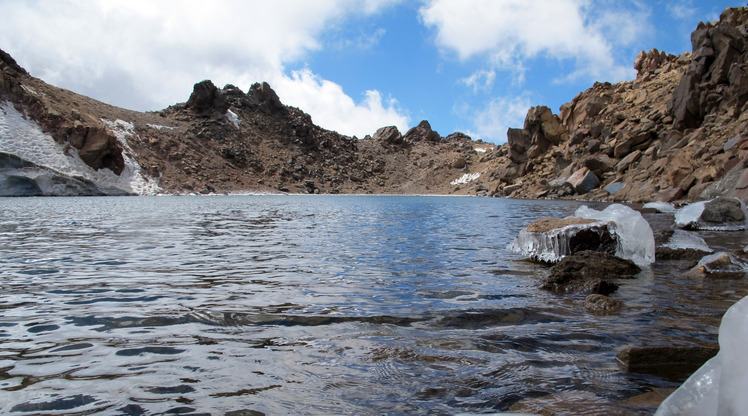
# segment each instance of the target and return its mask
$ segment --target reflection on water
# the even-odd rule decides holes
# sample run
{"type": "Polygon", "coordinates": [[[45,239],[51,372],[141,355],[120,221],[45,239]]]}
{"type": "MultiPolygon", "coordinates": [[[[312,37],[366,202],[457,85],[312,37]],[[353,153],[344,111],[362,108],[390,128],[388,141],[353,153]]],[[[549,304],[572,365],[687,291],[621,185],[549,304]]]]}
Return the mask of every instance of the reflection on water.
{"type": "MultiPolygon", "coordinates": [[[[672,344],[703,345],[715,342],[721,314],[747,291],[745,281],[694,281],[681,276],[686,265],[675,262],[656,264],[635,280],[623,282],[615,296],[628,306],[620,316],[593,317],[582,310],[583,296],[556,296],[537,289],[547,270],[504,250],[520,229],[539,216],[567,216],[579,206],[574,203],[435,197],[229,196],[221,197],[57,198],[0,199],[0,414],[222,414],[236,410],[240,414],[449,414],[505,411],[519,401],[529,399],[576,414],[599,414],[601,410],[651,415],[653,407],[633,407],[623,400],[654,387],[675,385],[672,381],[622,372],[614,357],[626,345],[672,344]]],[[[746,245],[741,232],[726,244],[724,237],[704,235],[710,245],[746,245]]],[[[669,226],[660,214],[649,217],[656,226],[669,226]]]]}

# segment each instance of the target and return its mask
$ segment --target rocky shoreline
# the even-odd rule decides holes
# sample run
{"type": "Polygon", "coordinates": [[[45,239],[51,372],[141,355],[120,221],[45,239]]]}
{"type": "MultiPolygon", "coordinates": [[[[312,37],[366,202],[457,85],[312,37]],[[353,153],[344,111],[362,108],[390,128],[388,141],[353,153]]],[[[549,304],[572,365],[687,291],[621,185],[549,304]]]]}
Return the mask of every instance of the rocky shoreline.
{"type": "MultiPolygon", "coordinates": [[[[673,205],[659,204],[656,210],[645,206],[639,211],[670,217],[670,223],[654,232],[640,212],[614,203],[601,212],[581,207],[574,216],[562,219],[542,218],[528,225],[508,248],[548,267],[547,276],[540,288],[560,295],[582,294],[586,297],[580,308],[590,314],[600,316],[617,315],[625,312],[626,304],[615,296],[615,292],[630,279],[637,279],[644,268],[681,267],[684,278],[706,285],[716,280],[744,279],[748,273],[748,247],[733,247],[727,250],[716,251],[709,247],[699,233],[709,230],[725,233],[744,233],[748,226],[745,204],[735,197],[720,197],[713,200],[686,205],[676,210],[673,205]],[[632,243],[648,255],[638,256],[639,250],[625,247],[632,243]],[[635,229],[632,224],[647,224],[635,229]]],[[[675,393],[675,389],[660,389],[629,400],[655,408],[672,393],[674,398],[660,410],[664,415],[690,407],[703,406],[700,402],[714,399],[718,393],[706,393],[710,388],[702,387],[697,396],[692,393],[692,383],[700,383],[706,368],[714,368],[721,345],[651,345],[645,344],[618,346],[616,358],[624,372],[652,375],[667,380],[686,383],[675,393]],[[685,380],[693,375],[695,381],[685,380]]],[[[531,400],[522,400],[512,411],[535,412],[540,407],[531,400]]],[[[721,401],[738,402],[737,398],[721,392],[721,401]]],[[[720,344],[728,337],[720,331],[720,344]]]]}

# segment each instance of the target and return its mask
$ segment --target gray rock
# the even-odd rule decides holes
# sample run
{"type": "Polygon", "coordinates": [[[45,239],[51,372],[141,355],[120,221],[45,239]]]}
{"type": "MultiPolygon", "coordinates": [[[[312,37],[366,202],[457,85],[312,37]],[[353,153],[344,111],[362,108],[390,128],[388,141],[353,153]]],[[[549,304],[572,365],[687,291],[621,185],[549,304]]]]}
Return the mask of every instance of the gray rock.
{"type": "Polygon", "coordinates": [[[566,181],[579,195],[585,194],[599,187],[600,183],[596,175],[586,167],[576,171],[566,181]]]}

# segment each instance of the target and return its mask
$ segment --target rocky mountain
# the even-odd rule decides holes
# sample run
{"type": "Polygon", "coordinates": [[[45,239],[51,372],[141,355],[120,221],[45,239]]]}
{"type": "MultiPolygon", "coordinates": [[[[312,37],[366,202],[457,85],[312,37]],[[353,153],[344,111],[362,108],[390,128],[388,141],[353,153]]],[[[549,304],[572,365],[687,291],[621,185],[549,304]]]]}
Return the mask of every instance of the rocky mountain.
{"type": "Polygon", "coordinates": [[[31,76],[4,52],[0,58],[0,195],[91,195],[108,194],[253,192],[443,194],[453,192],[466,173],[466,166],[483,166],[482,158],[493,151],[495,145],[474,141],[459,132],[443,138],[424,121],[404,134],[394,127],[380,128],[372,137],[357,139],[323,129],[313,123],[311,117],[297,108],[285,106],[267,83],[256,83],[245,93],[231,84],[219,89],[209,80],[197,83],[187,101],[156,112],[136,112],[114,107],[51,85],[31,76]],[[55,186],[50,186],[49,177],[55,177],[55,186]]]}
{"type": "Polygon", "coordinates": [[[693,51],[677,57],[655,49],[640,54],[634,63],[637,79],[616,84],[598,83],[562,106],[558,114],[543,106],[530,108],[522,128],[509,129],[506,143],[497,147],[456,132],[443,138],[425,121],[403,134],[394,127],[384,127],[361,140],[315,126],[310,116],[297,108],[286,106],[267,83],[255,83],[246,93],[231,84],[219,89],[209,80],[197,83],[187,101],[154,113],[123,110],[48,84],[30,75],[7,54],[0,50],[0,195],[89,195],[108,194],[262,192],[329,193],[459,194],[541,198],[573,198],[617,201],[694,200],[726,195],[748,198],[748,9],[731,7],[723,12],[718,22],[700,23],[692,35],[693,51]]]}

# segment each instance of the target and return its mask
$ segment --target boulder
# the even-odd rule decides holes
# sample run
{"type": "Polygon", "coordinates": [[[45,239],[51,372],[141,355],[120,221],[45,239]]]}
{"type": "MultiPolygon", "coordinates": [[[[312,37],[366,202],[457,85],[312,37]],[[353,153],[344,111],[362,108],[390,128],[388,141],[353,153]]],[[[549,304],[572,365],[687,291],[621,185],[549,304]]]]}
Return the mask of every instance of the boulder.
{"type": "Polygon", "coordinates": [[[578,194],[583,195],[595,189],[600,185],[600,181],[595,174],[585,167],[574,172],[566,181],[576,192],[578,194]]]}
{"type": "Polygon", "coordinates": [[[623,306],[623,302],[616,300],[604,295],[598,294],[589,294],[584,303],[586,311],[595,315],[607,315],[619,313],[623,306]]]}
{"type": "Polygon", "coordinates": [[[89,166],[97,170],[104,168],[108,168],[118,175],[124,170],[125,164],[121,149],[116,138],[112,135],[103,127],[91,127],[87,129],[85,140],[79,150],[78,154],[81,160],[89,166]]]}
{"type": "Polygon", "coordinates": [[[607,295],[614,292],[618,286],[606,279],[620,277],[630,278],[642,270],[632,261],[620,258],[605,252],[587,250],[563,257],[560,262],[552,267],[550,275],[542,285],[543,289],[559,293],[566,293],[581,292],[591,294],[607,295]]]}
{"type": "Polygon", "coordinates": [[[423,119],[417,126],[412,128],[405,134],[404,139],[413,142],[419,141],[438,142],[441,140],[441,137],[436,131],[432,130],[431,126],[429,122],[423,119]]]}
{"type": "Polygon", "coordinates": [[[719,353],[719,347],[715,346],[641,346],[637,347],[628,347],[615,356],[627,372],[647,374],[654,375],[668,380],[680,382],[684,380],[705,363],[719,353]]]}
{"type": "Polygon", "coordinates": [[[399,145],[403,144],[404,140],[402,135],[396,126],[387,126],[378,129],[375,133],[372,138],[375,140],[383,142],[388,144],[399,145]]]}
{"type": "MultiPolygon", "coordinates": [[[[615,169],[616,165],[616,161],[605,154],[595,154],[585,158],[583,162],[584,167],[590,170],[595,176],[600,177],[605,173],[609,172],[615,169]]],[[[598,149],[600,144],[598,140],[589,142],[596,145],[598,149]]],[[[595,153],[591,147],[587,149],[591,153],[595,153]]]]}

